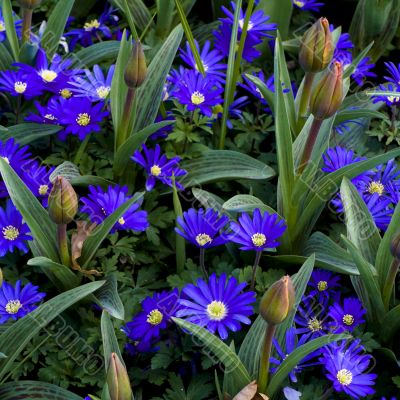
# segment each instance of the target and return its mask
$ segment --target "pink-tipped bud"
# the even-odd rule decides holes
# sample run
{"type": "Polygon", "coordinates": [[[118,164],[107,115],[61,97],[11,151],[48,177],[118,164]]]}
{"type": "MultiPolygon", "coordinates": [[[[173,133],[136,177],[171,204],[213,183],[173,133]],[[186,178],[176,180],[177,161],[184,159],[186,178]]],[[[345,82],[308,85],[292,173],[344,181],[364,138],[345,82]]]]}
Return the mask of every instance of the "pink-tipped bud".
{"type": "Polygon", "coordinates": [[[320,18],[306,31],[301,41],[299,53],[299,62],[304,71],[314,73],[322,71],[327,68],[332,60],[334,49],[331,32],[329,26],[329,21],[325,18],[320,18]]]}
{"type": "Polygon", "coordinates": [[[48,211],[51,219],[58,225],[71,223],[78,211],[78,199],[76,193],[71,184],[64,176],[57,176],[53,184],[53,187],[49,195],[48,202],[48,211]]]}
{"type": "Polygon", "coordinates": [[[111,400],[132,400],[132,391],[128,374],[124,366],[116,353],[112,353],[110,358],[110,362],[107,377],[107,382],[109,393],[111,400]]]}
{"type": "Polygon", "coordinates": [[[316,119],[323,120],[329,118],[335,114],[341,106],[343,99],[343,65],[339,62],[334,62],[332,67],[325,75],[315,87],[311,96],[310,105],[310,110],[316,119]]]}
{"type": "Polygon", "coordinates": [[[146,78],[147,74],[147,68],[146,61],[142,45],[138,40],[133,45],[132,51],[127,64],[124,75],[124,79],[127,86],[132,89],[140,87],[143,83],[146,78]]]}
{"type": "Polygon", "coordinates": [[[295,301],[295,290],[290,276],[284,276],[270,287],[264,295],[260,303],[260,314],[269,325],[278,325],[284,321],[293,309],[295,301]]]}

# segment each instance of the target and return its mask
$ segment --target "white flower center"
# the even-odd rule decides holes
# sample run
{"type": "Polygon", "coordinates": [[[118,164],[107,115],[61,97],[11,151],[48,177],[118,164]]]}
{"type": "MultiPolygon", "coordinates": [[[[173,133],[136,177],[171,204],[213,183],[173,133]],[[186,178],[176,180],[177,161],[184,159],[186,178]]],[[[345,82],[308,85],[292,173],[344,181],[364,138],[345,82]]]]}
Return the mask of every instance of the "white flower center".
{"type": "Polygon", "coordinates": [[[50,83],[54,81],[57,77],[58,75],[55,71],[49,70],[42,70],[39,74],[42,78],[45,81],[50,83]]]}
{"type": "Polygon", "coordinates": [[[205,96],[201,93],[198,91],[196,91],[192,93],[191,98],[191,102],[195,105],[199,105],[205,102],[205,96]]]}
{"type": "Polygon", "coordinates": [[[158,325],[162,322],[163,318],[163,314],[157,309],[153,309],[147,316],[147,320],[145,321],[154,326],[158,325]]]}
{"type": "Polygon", "coordinates": [[[124,225],[126,221],[125,220],[122,216],[121,219],[120,217],[118,221],[120,225],[124,225]]]}
{"type": "Polygon", "coordinates": [[[367,189],[370,194],[373,194],[378,193],[380,197],[382,195],[385,189],[384,185],[379,181],[374,181],[369,184],[368,189],[367,189]]]}
{"type": "Polygon", "coordinates": [[[97,94],[100,99],[104,99],[109,95],[111,88],[107,86],[101,86],[97,88],[96,91],[97,94]]]}
{"type": "Polygon", "coordinates": [[[6,29],[5,30],[5,25],[3,21],[0,21],[0,32],[4,32],[6,29]]]}
{"type": "Polygon", "coordinates": [[[90,115],[87,113],[80,113],[76,119],[76,122],[81,126],[85,126],[89,125],[89,124],[91,120],[90,115]]]}
{"type": "MultiPolygon", "coordinates": [[[[253,27],[254,26],[252,22],[249,20],[247,28],[247,31],[251,30],[253,27]]],[[[245,18],[239,20],[239,26],[242,30],[243,29],[244,23],[244,19],[245,18]]]]}
{"type": "Polygon", "coordinates": [[[316,332],[320,330],[322,330],[322,322],[318,320],[318,319],[314,317],[308,321],[308,327],[312,332],[316,332]]]}
{"type": "Polygon", "coordinates": [[[202,247],[212,242],[212,238],[207,234],[203,233],[196,235],[196,242],[202,247]]]}
{"type": "Polygon", "coordinates": [[[155,165],[152,166],[150,170],[151,175],[158,177],[161,174],[162,170],[159,166],[155,164],[155,165]]]}
{"type": "Polygon", "coordinates": [[[20,300],[9,300],[5,307],[6,312],[9,314],[15,314],[19,311],[22,306],[20,300]]]}
{"type": "Polygon", "coordinates": [[[320,292],[325,291],[328,289],[328,285],[327,281],[319,281],[317,285],[317,287],[320,292]]]}
{"type": "Polygon", "coordinates": [[[15,92],[19,94],[23,94],[26,90],[27,86],[27,83],[25,82],[17,81],[16,83],[15,81],[14,88],[15,92]]]}
{"type": "Polygon", "coordinates": [[[46,195],[48,191],[49,187],[48,185],[40,185],[39,189],[38,191],[40,195],[46,195]]]}
{"type": "Polygon", "coordinates": [[[303,1],[297,0],[293,0],[293,3],[300,8],[303,8],[305,4],[305,2],[303,1]]]}
{"type": "Polygon", "coordinates": [[[343,323],[348,326],[349,326],[353,325],[354,321],[354,319],[353,315],[349,314],[345,314],[343,317],[343,323]]]}
{"type": "Polygon", "coordinates": [[[208,317],[212,320],[216,321],[220,321],[224,319],[226,317],[227,313],[227,308],[223,302],[214,300],[207,307],[207,311],[208,317]]]}
{"type": "Polygon", "coordinates": [[[2,229],[3,236],[6,240],[13,241],[17,239],[19,235],[19,230],[15,227],[11,225],[7,226],[2,229]]]}
{"type": "Polygon", "coordinates": [[[339,383],[345,386],[347,386],[351,383],[353,379],[353,375],[349,370],[345,369],[342,369],[338,371],[337,376],[336,376],[339,383]]]}
{"type": "Polygon", "coordinates": [[[266,236],[262,233],[256,233],[251,236],[252,244],[253,242],[254,246],[259,247],[263,246],[266,242],[266,236]]]}
{"type": "Polygon", "coordinates": [[[99,20],[95,19],[85,23],[84,26],[85,31],[92,31],[94,29],[98,29],[100,26],[99,20]]]}

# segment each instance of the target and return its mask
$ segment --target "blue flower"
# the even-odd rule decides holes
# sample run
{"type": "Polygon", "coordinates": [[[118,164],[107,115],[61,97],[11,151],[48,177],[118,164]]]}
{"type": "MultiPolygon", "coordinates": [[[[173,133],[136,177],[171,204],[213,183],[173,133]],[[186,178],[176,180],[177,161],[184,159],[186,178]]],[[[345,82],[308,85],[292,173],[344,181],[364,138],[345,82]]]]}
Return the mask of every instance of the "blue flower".
{"type": "Polygon", "coordinates": [[[186,212],[183,213],[183,217],[178,216],[177,221],[181,229],[175,228],[176,232],[190,242],[200,248],[208,248],[221,245],[227,242],[227,238],[224,236],[223,231],[230,218],[227,216],[222,216],[216,211],[212,209],[207,209],[204,213],[204,209],[199,209],[197,212],[193,207],[186,212]]]}
{"type": "MultiPolygon", "coordinates": [[[[225,57],[216,50],[210,48],[211,46],[210,41],[206,41],[201,52],[199,45],[197,41],[195,41],[196,48],[199,52],[202,63],[207,76],[222,84],[225,82],[225,77],[227,65],[220,61],[225,57]]],[[[186,46],[186,51],[180,48],[180,55],[183,61],[196,71],[199,71],[197,65],[190,47],[189,43],[187,41],[186,46]]]]}
{"type": "Polygon", "coordinates": [[[52,97],[48,102],[47,105],[43,106],[37,101],[34,102],[34,105],[38,113],[39,114],[29,113],[25,119],[26,121],[44,124],[50,124],[55,125],[59,124],[59,120],[57,116],[59,115],[61,106],[60,105],[60,101],[64,101],[56,97],[52,97]]]}
{"type": "Polygon", "coordinates": [[[65,100],[58,102],[58,109],[56,115],[60,124],[64,126],[65,130],[59,133],[61,139],[64,140],[68,134],[70,134],[78,136],[80,140],[84,140],[87,135],[93,132],[99,132],[101,129],[100,123],[109,115],[108,111],[103,110],[104,104],[100,103],[93,104],[88,98],[72,98],[74,99],[65,100]]]}
{"type": "Polygon", "coordinates": [[[237,222],[231,222],[230,227],[232,232],[228,236],[229,240],[233,242],[241,245],[240,250],[250,250],[261,251],[268,248],[270,249],[275,248],[281,244],[276,240],[281,236],[282,236],[286,229],[285,220],[278,220],[278,214],[268,214],[268,212],[261,213],[260,209],[256,208],[253,213],[253,219],[246,213],[242,213],[237,222]]]}
{"type": "Polygon", "coordinates": [[[115,65],[111,65],[106,76],[105,77],[101,69],[98,65],[94,65],[93,69],[93,73],[86,69],[85,72],[87,80],[77,75],[72,81],[68,82],[72,88],[72,92],[78,97],[88,97],[92,101],[104,101],[108,97],[111,90],[111,85],[114,72],[115,68],[115,65]]]}
{"type": "Polygon", "coordinates": [[[7,200],[6,207],[2,209],[0,206],[0,257],[3,257],[7,252],[12,252],[16,249],[20,250],[24,253],[28,252],[28,248],[26,242],[27,241],[32,239],[29,228],[23,221],[22,216],[10,200],[7,200]]]}
{"type": "Polygon", "coordinates": [[[400,103],[400,97],[398,93],[400,92],[400,85],[395,85],[391,83],[387,83],[386,85],[379,85],[379,91],[389,92],[393,92],[393,95],[389,94],[390,95],[378,95],[372,96],[373,102],[374,103],[381,102],[385,102],[390,108],[390,106],[399,105],[400,103]]]}
{"type": "Polygon", "coordinates": [[[225,340],[228,336],[228,331],[238,331],[241,327],[241,323],[249,325],[251,322],[248,317],[253,314],[253,309],[252,305],[255,301],[255,292],[242,292],[247,284],[245,283],[238,284],[236,278],[232,277],[228,279],[224,273],[218,279],[216,274],[212,274],[209,279],[208,283],[201,279],[197,280],[197,285],[188,284],[183,288],[182,293],[187,297],[182,297],[179,303],[181,307],[177,312],[177,317],[184,317],[186,320],[202,327],[206,327],[212,333],[218,332],[219,336],[225,340]]]}
{"type": "MultiPolygon", "coordinates": [[[[392,197],[380,196],[377,192],[372,195],[363,195],[363,198],[372,217],[377,227],[385,232],[390,223],[392,215],[394,210],[393,208],[392,197]]],[[[390,195],[390,192],[387,193],[390,195]]]]}
{"type": "Polygon", "coordinates": [[[329,312],[330,317],[332,321],[331,329],[336,333],[340,333],[346,331],[353,331],[356,327],[365,322],[364,316],[366,311],[363,307],[361,302],[356,298],[346,298],[343,300],[343,304],[336,302],[330,307],[329,312]]]}
{"type": "Polygon", "coordinates": [[[327,300],[331,299],[332,297],[340,287],[340,275],[335,275],[329,271],[324,270],[320,269],[314,269],[310,279],[308,285],[311,289],[309,296],[316,298],[320,301],[318,302],[325,304],[327,300]]]}
{"type": "MultiPolygon", "coordinates": [[[[81,209],[81,212],[88,214],[92,223],[93,222],[99,224],[133,196],[128,196],[128,186],[114,186],[116,187],[109,186],[105,192],[100,186],[96,187],[89,185],[89,195],[86,197],[82,197],[81,200],[84,205],[81,209]]],[[[111,233],[112,233],[118,230],[124,230],[131,229],[137,231],[145,231],[149,225],[147,218],[147,212],[142,210],[138,210],[141,204],[142,200],[131,205],[129,209],[123,214],[112,228],[111,233]]]]}
{"type": "MultiPolygon", "coordinates": [[[[302,336],[298,339],[295,328],[291,327],[286,331],[285,338],[285,346],[283,349],[278,342],[274,337],[273,342],[278,358],[272,357],[271,356],[270,363],[277,366],[272,368],[270,372],[275,373],[277,369],[286,358],[295,350],[307,342],[307,336],[302,336]]],[[[318,351],[311,353],[301,360],[295,368],[290,372],[289,377],[292,382],[297,382],[296,374],[301,373],[303,369],[310,366],[314,366],[320,364],[319,362],[309,362],[321,353],[318,351]]]]}
{"type": "Polygon", "coordinates": [[[364,57],[357,66],[355,70],[351,76],[357,83],[360,87],[361,86],[365,83],[366,78],[373,78],[378,76],[375,73],[371,71],[375,66],[376,65],[370,62],[371,58],[369,57],[364,57]]]}
{"type": "Polygon", "coordinates": [[[28,283],[23,288],[19,279],[14,287],[6,282],[3,283],[0,289],[0,324],[12,319],[17,320],[23,317],[37,308],[36,304],[45,297],[45,293],[38,292],[38,287],[28,283]]]}
{"type": "Polygon", "coordinates": [[[372,357],[366,354],[364,349],[360,344],[360,340],[355,340],[347,347],[347,343],[336,344],[332,344],[324,348],[323,354],[320,360],[326,371],[326,377],[332,382],[334,390],[339,393],[344,393],[355,399],[363,398],[375,392],[372,387],[375,383],[374,381],[378,376],[375,374],[364,373],[369,370],[371,366],[372,357]]]}
{"type": "MultiPolygon", "coordinates": [[[[0,43],[6,40],[7,36],[7,32],[6,31],[4,18],[2,13],[2,9],[0,7],[0,43]]],[[[18,38],[19,37],[21,36],[22,28],[22,20],[18,19],[14,19],[14,23],[18,38]]]]}
{"type": "MultiPolygon", "coordinates": [[[[161,149],[159,145],[156,145],[155,149],[148,149],[146,145],[143,143],[142,148],[144,155],[139,151],[137,149],[131,158],[135,162],[143,167],[149,176],[146,181],[146,190],[151,191],[154,187],[157,179],[169,186],[173,187],[172,176],[178,177],[186,174],[186,171],[179,168],[178,164],[181,158],[177,156],[167,160],[166,154],[161,154],[161,149]]],[[[183,186],[177,180],[175,183],[178,189],[183,189],[183,186]]]]}
{"type": "Polygon", "coordinates": [[[323,5],[324,7],[324,3],[319,2],[316,0],[292,0],[293,4],[294,5],[298,8],[305,11],[314,11],[318,12],[323,5]]]}
{"type": "Polygon", "coordinates": [[[389,82],[391,82],[396,85],[400,87],[400,64],[398,64],[397,68],[396,66],[393,62],[385,62],[384,64],[389,74],[389,76],[385,76],[384,78],[389,82]]]}
{"type": "MultiPolygon", "coordinates": [[[[243,77],[244,83],[240,84],[239,85],[258,99],[260,100],[260,101],[263,105],[267,105],[267,103],[264,97],[261,92],[255,84],[248,78],[244,75],[243,77]]],[[[271,92],[274,92],[274,78],[272,75],[267,81],[264,74],[261,70],[258,72],[253,72],[251,75],[256,77],[262,81],[267,87],[271,92]]]]}
{"type": "Polygon", "coordinates": [[[145,298],[141,305],[143,310],[138,314],[122,329],[128,337],[130,339],[135,343],[135,347],[137,350],[142,352],[150,350],[154,343],[158,342],[160,340],[162,331],[166,329],[171,319],[176,313],[179,307],[179,293],[177,289],[170,292],[154,293],[152,297],[145,298]]]}
{"type": "Polygon", "coordinates": [[[12,96],[22,96],[26,99],[29,100],[42,94],[43,86],[36,80],[32,80],[26,72],[20,70],[14,71],[6,71],[0,72],[0,91],[4,91],[8,93],[12,96]]]}
{"type": "Polygon", "coordinates": [[[185,72],[180,81],[176,85],[174,96],[181,104],[186,105],[189,111],[193,111],[197,109],[206,116],[211,117],[213,113],[212,107],[218,104],[221,100],[220,96],[223,92],[223,88],[216,87],[215,80],[214,80],[195,71],[191,70],[185,72]]]}

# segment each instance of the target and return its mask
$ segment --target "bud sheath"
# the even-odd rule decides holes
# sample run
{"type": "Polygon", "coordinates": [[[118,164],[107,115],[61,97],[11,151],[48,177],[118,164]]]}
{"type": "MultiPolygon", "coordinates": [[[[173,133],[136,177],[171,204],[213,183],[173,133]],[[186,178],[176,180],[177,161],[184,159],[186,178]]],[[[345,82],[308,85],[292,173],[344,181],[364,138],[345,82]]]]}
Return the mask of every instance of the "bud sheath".
{"type": "Polygon", "coordinates": [[[130,88],[135,89],[141,86],[146,78],[147,74],[147,67],[144,53],[143,48],[140,42],[135,42],[133,45],[132,51],[127,64],[124,74],[124,78],[126,85],[130,88]]]}
{"type": "Polygon", "coordinates": [[[76,194],[72,186],[68,180],[62,176],[58,176],[55,180],[51,192],[50,192],[48,201],[49,205],[48,208],[51,219],[57,224],[67,224],[71,222],[74,218],[78,210],[78,199],[76,194]]]}
{"type": "Polygon", "coordinates": [[[117,354],[116,353],[112,353],[110,358],[110,362],[107,377],[107,381],[109,393],[111,400],[132,400],[132,392],[129,377],[125,367],[121,362],[117,354]]]}

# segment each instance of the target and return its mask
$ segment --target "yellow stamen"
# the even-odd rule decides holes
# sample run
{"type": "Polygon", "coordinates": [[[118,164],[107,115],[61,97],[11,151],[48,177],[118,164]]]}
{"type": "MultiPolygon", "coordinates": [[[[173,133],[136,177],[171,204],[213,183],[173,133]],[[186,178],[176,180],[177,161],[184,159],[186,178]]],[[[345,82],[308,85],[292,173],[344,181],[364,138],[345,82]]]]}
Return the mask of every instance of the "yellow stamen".
{"type": "Polygon", "coordinates": [[[94,29],[96,29],[100,27],[100,24],[98,20],[96,19],[89,21],[84,24],[84,27],[85,31],[90,31],[94,29]]]}
{"type": "Polygon", "coordinates": [[[45,119],[52,120],[56,120],[57,118],[52,114],[47,114],[43,117],[45,117],[45,119]]]}
{"type": "Polygon", "coordinates": [[[226,317],[227,313],[227,308],[223,302],[214,300],[207,307],[207,311],[208,317],[212,320],[216,321],[220,321],[224,319],[226,317]]]}
{"type": "Polygon", "coordinates": [[[15,92],[19,94],[23,94],[26,90],[27,86],[27,83],[19,81],[17,81],[16,83],[15,81],[14,88],[15,92]]]}
{"type": "Polygon", "coordinates": [[[4,160],[6,160],[4,161],[8,164],[10,164],[9,158],[4,156],[5,157],[0,157],[4,160]]]}
{"type": "Polygon", "coordinates": [[[152,166],[150,170],[151,175],[156,176],[156,177],[160,175],[162,171],[162,170],[159,166],[155,164],[155,165],[152,166]]]}
{"type": "Polygon", "coordinates": [[[354,317],[352,315],[348,314],[347,314],[343,316],[343,323],[349,326],[353,325],[354,321],[354,317]]]}
{"type": "Polygon", "coordinates": [[[6,29],[5,30],[5,25],[1,20],[0,23],[0,32],[4,32],[6,29]]]}
{"type": "Polygon", "coordinates": [[[308,327],[312,332],[316,332],[317,331],[322,330],[322,322],[318,320],[318,319],[314,317],[308,321],[308,327]]]}
{"type": "Polygon", "coordinates": [[[104,99],[109,95],[111,88],[109,87],[101,86],[95,90],[99,98],[104,99]]]}
{"type": "Polygon", "coordinates": [[[39,74],[42,78],[44,81],[49,82],[49,83],[54,81],[57,77],[58,75],[55,71],[49,70],[42,70],[39,74]]]}
{"type": "Polygon", "coordinates": [[[266,242],[266,240],[267,240],[265,235],[261,233],[256,233],[251,236],[252,244],[253,242],[254,246],[259,247],[263,246],[266,242]]]}
{"type": "Polygon", "coordinates": [[[198,91],[196,91],[192,93],[191,98],[191,102],[195,105],[199,105],[203,103],[204,103],[205,99],[204,95],[198,91]]]}
{"type": "Polygon", "coordinates": [[[40,195],[44,195],[47,194],[49,187],[48,185],[40,185],[39,190],[38,190],[40,195]]]}
{"type": "Polygon", "coordinates": [[[367,189],[370,194],[373,194],[378,193],[379,196],[382,195],[385,189],[384,185],[379,181],[374,181],[369,184],[368,189],[367,189]]]}
{"type": "Polygon", "coordinates": [[[353,379],[353,375],[349,370],[345,369],[340,369],[342,370],[339,370],[336,377],[340,384],[344,385],[345,386],[350,385],[353,379]]]}
{"type": "Polygon", "coordinates": [[[118,224],[124,225],[126,221],[125,220],[122,216],[121,218],[119,218],[118,222],[120,223],[118,224]]]}
{"type": "Polygon", "coordinates": [[[300,8],[303,8],[305,4],[305,2],[297,0],[295,0],[292,2],[300,8]]]}
{"type": "Polygon", "coordinates": [[[22,307],[20,300],[11,300],[6,304],[5,309],[8,314],[16,314],[22,307]]]}
{"type": "Polygon", "coordinates": [[[163,314],[157,309],[153,309],[147,316],[147,320],[146,321],[150,324],[154,326],[158,325],[162,322],[163,318],[163,314]]]}
{"type": "Polygon", "coordinates": [[[319,281],[317,285],[317,287],[320,292],[324,291],[328,289],[328,285],[327,281],[319,281]]]}
{"type": "Polygon", "coordinates": [[[91,119],[89,114],[87,113],[80,113],[76,119],[76,122],[81,126],[86,126],[90,123],[91,119]]]}
{"type": "Polygon", "coordinates": [[[196,237],[196,242],[202,247],[212,242],[212,238],[207,234],[203,233],[202,234],[198,234],[196,237]]]}
{"type": "Polygon", "coordinates": [[[6,240],[13,241],[18,238],[19,234],[19,230],[15,227],[11,225],[7,226],[2,229],[3,236],[6,240]]]}
{"type": "Polygon", "coordinates": [[[68,99],[72,97],[72,92],[68,89],[63,89],[60,91],[60,95],[65,99],[68,99]]]}

